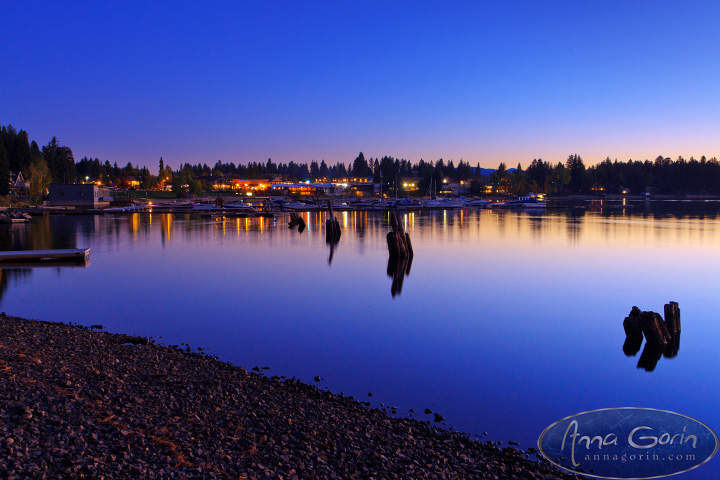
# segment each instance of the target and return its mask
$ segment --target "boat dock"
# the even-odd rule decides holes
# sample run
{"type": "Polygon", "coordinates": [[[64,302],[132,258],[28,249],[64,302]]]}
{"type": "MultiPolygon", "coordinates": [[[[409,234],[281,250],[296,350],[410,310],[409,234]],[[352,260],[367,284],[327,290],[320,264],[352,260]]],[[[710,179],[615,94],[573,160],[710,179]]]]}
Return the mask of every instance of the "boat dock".
{"type": "Polygon", "coordinates": [[[4,251],[0,251],[0,263],[33,262],[53,262],[57,261],[64,262],[74,261],[81,262],[87,262],[89,259],[89,254],[90,248],[85,248],[81,249],[68,249],[46,250],[4,251]]]}

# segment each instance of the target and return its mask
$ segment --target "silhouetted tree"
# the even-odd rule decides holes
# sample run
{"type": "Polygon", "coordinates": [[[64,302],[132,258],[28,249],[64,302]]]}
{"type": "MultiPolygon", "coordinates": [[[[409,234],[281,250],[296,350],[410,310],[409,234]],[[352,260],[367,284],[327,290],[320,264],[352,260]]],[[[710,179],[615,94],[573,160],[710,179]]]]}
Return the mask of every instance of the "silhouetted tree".
{"type": "Polygon", "coordinates": [[[7,195],[9,191],[11,176],[8,157],[6,150],[3,144],[0,143],[0,195],[7,195]]]}

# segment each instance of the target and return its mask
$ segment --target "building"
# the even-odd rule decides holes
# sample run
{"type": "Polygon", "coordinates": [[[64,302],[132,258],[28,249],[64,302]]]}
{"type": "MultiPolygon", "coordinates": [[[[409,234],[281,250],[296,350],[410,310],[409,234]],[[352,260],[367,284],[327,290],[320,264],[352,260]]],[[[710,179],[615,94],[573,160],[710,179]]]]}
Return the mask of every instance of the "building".
{"type": "Polygon", "coordinates": [[[11,193],[17,196],[23,196],[28,194],[30,185],[25,180],[21,171],[11,172],[10,191],[11,193]]]}
{"type": "Polygon", "coordinates": [[[140,177],[132,176],[125,176],[121,181],[121,183],[122,187],[127,188],[139,188],[141,183],[141,179],[140,177]]]}
{"type": "Polygon", "coordinates": [[[109,205],[112,199],[110,195],[110,190],[94,184],[51,183],[49,187],[49,197],[48,204],[54,206],[71,206],[91,208],[96,208],[109,205]]]}
{"type": "Polygon", "coordinates": [[[273,194],[278,195],[322,196],[343,195],[346,185],[331,183],[300,183],[280,183],[272,185],[273,194]]]}

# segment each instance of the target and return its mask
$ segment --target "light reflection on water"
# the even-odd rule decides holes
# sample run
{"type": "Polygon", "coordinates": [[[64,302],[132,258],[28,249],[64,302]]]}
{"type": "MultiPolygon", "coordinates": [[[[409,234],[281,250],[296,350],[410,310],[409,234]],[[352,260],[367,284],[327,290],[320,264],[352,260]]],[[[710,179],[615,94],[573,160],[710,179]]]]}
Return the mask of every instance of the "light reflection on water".
{"type": "MultiPolygon", "coordinates": [[[[302,213],[308,228],[302,233],[287,228],[286,219],[212,219],[186,215],[77,216],[36,218],[31,225],[0,226],[0,243],[4,249],[92,248],[87,268],[4,268],[1,272],[2,310],[11,315],[92,325],[99,323],[111,331],[160,337],[164,343],[207,347],[221,358],[248,367],[268,365],[270,374],[294,376],[311,382],[316,375],[326,379],[319,386],[399,408],[400,413],[429,409],[442,413],[449,425],[473,433],[489,432],[491,439],[519,441],[523,447],[532,446],[544,428],[558,419],[585,410],[625,406],[660,408],[692,416],[719,431],[720,415],[714,405],[720,389],[715,365],[720,305],[716,291],[719,264],[720,224],[717,206],[664,206],[634,209],[532,211],[522,212],[477,210],[402,213],[402,222],[412,238],[415,254],[409,274],[403,276],[400,292],[387,256],[388,214],[369,212],[339,212],[343,233],[335,247],[325,242],[325,213],[302,213]],[[676,359],[661,359],[652,374],[636,368],[640,356],[625,357],[622,321],[633,305],[660,312],[670,299],[680,302],[684,336],[676,359]]],[[[702,478],[717,470],[712,463],[683,478],[702,478]]]]}

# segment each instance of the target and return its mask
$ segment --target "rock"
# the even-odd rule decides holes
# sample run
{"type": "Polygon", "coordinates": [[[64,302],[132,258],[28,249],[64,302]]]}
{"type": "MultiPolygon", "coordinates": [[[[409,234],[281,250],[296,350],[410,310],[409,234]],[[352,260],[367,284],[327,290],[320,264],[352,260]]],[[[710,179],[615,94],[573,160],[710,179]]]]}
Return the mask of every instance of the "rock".
{"type": "MultiPolygon", "coordinates": [[[[0,374],[0,441],[4,455],[0,455],[0,476],[12,478],[282,478],[286,479],[377,478],[575,478],[555,469],[551,464],[531,461],[512,449],[500,451],[496,445],[477,442],[468,437],[425,422],[389,416],[352,399],[291,379],[283,382],[256,374],[206,355],[194,354],[149,342],[141,348],[122,347],[122,337],[85,328],[6,317],[0,323],[0,353],[11,374],[0,374]],[[72,388],[61,388],[69,381],[72,388]]],[[[445,418],[435,413],[436,423],[445,418]]]]}

